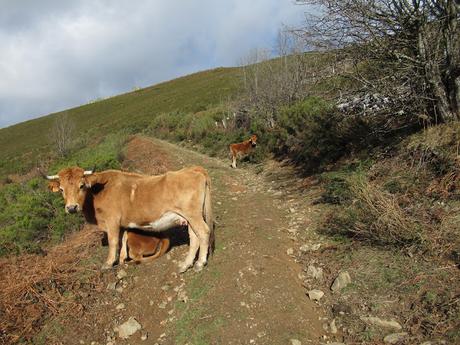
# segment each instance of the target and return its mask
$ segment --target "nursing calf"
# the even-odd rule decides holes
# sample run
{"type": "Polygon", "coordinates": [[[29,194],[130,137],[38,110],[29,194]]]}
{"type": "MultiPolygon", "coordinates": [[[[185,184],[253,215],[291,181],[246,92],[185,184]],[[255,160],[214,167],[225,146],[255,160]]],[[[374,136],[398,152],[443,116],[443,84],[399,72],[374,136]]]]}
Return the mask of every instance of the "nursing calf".
{"type": "Polygon", "coordinates": [[[103,269],[111,268],[116,261],[119,244],[120,228],[137,228],[146,231],[161,231],[175,227],[179,224],[188,224],[190,241],[189,251],[184,261],[180,263],[179,271],[184,272],[193,265],[196,254],[199,248],[198,260],[195,264],[195,270],[200,271],[207,262],[208,250],[213,248],[214,239],[211,200],[210,179],[206,170],[201,167],[192,167],[156,176],[151,176],[112,170],[99,172],[85,171],[78,167],[70,167],[62,170],[56,175],[46,177],[51,180],[49,187],[53,192],[61,191],[65,202],[65,210],[69,213],[83,212],[87,222],[94,224],[108,233],[109,253],[103,269]]]}
{"type": "Polygon", "coordinates": [[[167,237],[161,237],[148,235],[144,235],[126,230],[123,235],[119,261],[123,264],[129,257],[136,263],[151,261],[163,255],[169,249],[170,241],[167,237]]]}

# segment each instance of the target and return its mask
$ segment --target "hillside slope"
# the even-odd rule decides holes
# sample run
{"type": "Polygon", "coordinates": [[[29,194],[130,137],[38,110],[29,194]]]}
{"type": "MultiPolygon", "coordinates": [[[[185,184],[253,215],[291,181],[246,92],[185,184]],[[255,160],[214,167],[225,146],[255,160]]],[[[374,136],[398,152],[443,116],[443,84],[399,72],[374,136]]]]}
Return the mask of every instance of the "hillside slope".
{"type": "Polygon", "coordinates": [[[46,152],[50,144],[49,133],[57,116],[65,112],[76,125],[75,137],[87,139],[93,137],[99,138],[105,135],[122,130],[132,131],[141,130],[158,114],[176,112],[196,112],[213,106],[234,95],[237,91],[239,84],[239,68],[218,68],[211,70],[200,72],[142,89],[102,100],[97,100],[92,103],[0,129],[0,175],[13,172],[22,168],[29,168],[35,161],[40,153],[46,152]]]}

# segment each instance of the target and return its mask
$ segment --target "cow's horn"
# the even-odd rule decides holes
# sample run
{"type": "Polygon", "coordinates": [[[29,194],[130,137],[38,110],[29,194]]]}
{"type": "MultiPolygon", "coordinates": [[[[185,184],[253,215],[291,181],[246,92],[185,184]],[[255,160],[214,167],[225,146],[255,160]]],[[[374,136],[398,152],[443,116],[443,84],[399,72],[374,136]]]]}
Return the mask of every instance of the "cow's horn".
{"type": "Polygon", "coordinates": [[[57,180],[59,179],[59,175],[46,175],[46,178],[49,180],[57,180]]]}
{"type": "Polygon", "coordinates": [[[93,174],[93,170],[87,170],[89,171],[84,171],[84,176],[90,175],[93,174]]]}

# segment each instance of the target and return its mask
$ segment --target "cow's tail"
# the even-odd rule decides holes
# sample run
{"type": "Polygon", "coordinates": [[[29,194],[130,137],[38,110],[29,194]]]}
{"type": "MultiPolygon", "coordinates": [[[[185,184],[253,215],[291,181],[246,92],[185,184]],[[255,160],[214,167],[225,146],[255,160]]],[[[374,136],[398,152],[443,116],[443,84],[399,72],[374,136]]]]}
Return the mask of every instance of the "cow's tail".
{"type": "Polygon", "coordinates": [[[213,254],[215,247],[215,241],[214,222],[212,209],[211,186],[211,182],[210,178],[208,174],[206,174],[205,196],[204,197],[204,219],[208,226],[210,231],[209,244],[209,254],[213,254]]]}

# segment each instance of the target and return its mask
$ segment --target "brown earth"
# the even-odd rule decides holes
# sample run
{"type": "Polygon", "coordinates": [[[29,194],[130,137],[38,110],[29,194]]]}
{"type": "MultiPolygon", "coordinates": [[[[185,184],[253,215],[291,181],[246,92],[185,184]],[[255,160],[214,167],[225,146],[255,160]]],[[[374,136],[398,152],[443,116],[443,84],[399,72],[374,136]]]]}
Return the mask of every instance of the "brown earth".
{"type": "MultiPolygon", "coordinates": [[[[290,344],[293,338],[305,344],[322,344],[341,336],[331,334],[324,330],[327,317],[320,303],[309,301],[302,280],[302,266],[288,250],[296,240],[289,231],[293,215],[285,198],[276,193],[269,181],[247,169],[231,169],[229,164],[164,142],[135,136],[124,150],[125,160],[123,168],[152,174],[192,165],[202,165],[208,169],[212,179],[213,204],[216,221],[217,247],[204,272],[196,273],[192,270],[182,275],[177,274],[177,264],[187,252],[187,239],[185,230],[173,239],[173,248],[164,256],[153,262],[139,265],[129,264],[97,276],[107,288],[81,291],[88,302],[77,315],[62,314],[49,318],[41,331],[32,342],[36,344],[260,344],[290,344]],[[120,339],[115,328],[133,316],[143,328],[126,340],[120,339]],[[116,276],[127,273],[122,279],[116,276]]],[[[90,261],[102,263],[108,248],[98,247],[90,261]]]]}

